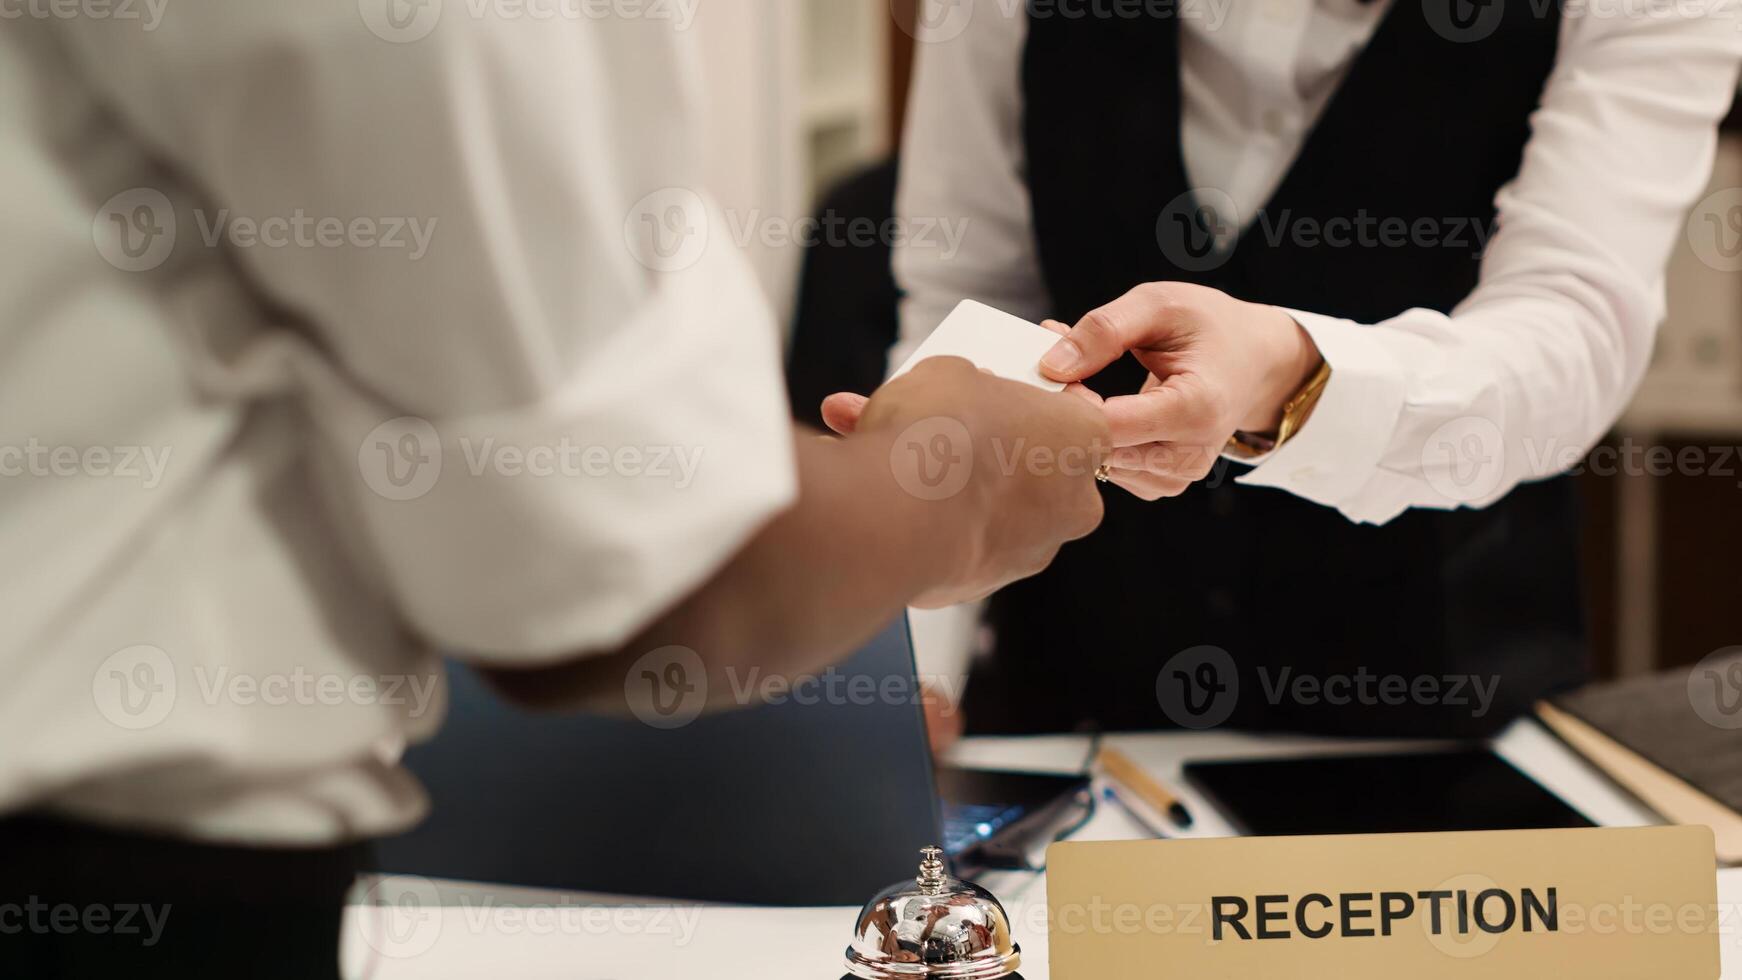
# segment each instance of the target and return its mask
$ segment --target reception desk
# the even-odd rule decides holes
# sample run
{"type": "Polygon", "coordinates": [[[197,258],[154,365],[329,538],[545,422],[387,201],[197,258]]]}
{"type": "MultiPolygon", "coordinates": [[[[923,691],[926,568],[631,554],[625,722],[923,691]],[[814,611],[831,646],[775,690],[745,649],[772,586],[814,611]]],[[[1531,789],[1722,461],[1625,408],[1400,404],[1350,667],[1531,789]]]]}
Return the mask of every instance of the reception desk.
{"type": "MultiPolygon", "coordinates": [[[[651,900],[431,882],[419,883],[420,907],[392,909],[362,902],[349,909],[343,953],[347,976],[361,980],[472,979],[494,976],[516,980],[836,980],[857,908],[780,909],[670,904],[651,900]]],[[[1104,740],[1180,790],[1197,815],[1190,836],[1226,836],[1232,830],[1178,778],[1183,761],[1204,759],[1419,747],[1422,743],[1259,736],[1214,732],[1113,735],[1104,740]]],[[[1494,745],[1502,756],[1605,826],[1638,826],[1657,821],[1533,722],[1524,721],[1505,732],[1494,745]]],[[[1088,737],[1075,735],[1012,739],[971,739],[956,748],[951,761],[961,765],[1069,772],[1080,766],[1089,747],[1088,737]]],[[[1005,903],[1024,954],[1023,976],[1029,980],[1047,980],[1045,873],[1002,873],[982,879],[1005,903]]],[[[1742,980],[1742,869],[1719,872],[1724,980],[1742,980]]],[[[1137,824],[1116,808],[1104,806],[1072,839],[1137,839],[1146,836],[1137,824]]]]}

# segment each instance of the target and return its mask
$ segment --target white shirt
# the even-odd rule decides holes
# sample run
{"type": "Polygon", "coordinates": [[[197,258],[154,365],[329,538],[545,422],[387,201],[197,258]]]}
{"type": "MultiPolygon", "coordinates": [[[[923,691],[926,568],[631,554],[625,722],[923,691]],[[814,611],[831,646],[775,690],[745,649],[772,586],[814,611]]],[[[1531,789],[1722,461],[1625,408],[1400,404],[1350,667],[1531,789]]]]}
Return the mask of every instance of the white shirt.
{"type": "MultiPolygon", "coordinates": [[[[1309,425],[1240,482],[1282,489],[1341,511],[1352,520],[1382,524],[1409,507],[1485,506],[1521,482],[1567,469],[1611,427],[1642,378],[1664,310],[1663,271],[1687,209],[1706,184],[1715,150],[1716,126],[1733,97],[1742,50],[1742,22],[1729,0],[1707,4],[1568,4],[1563,18],[1556,66],[1543,94],[1520,174],[1497,195],[1498,224],[1484,255],[1479,285],[1450,315],[1416,308],[1373,326],[1293,310],[1334,371],[1309,425]]],[[[980,0],[967,18],[932,14],[940,29],[920,43],[897,204],[902,215],[965,218],[969,229],[954,254],[916,246],[898,250],[894,266],[904,294],[902,339],[890,361],[898,365],[961,297],[975,298],[1034,320],[1054,315],[1039,270],[1022,172],[1020,59],[1026,36],[1025,5],[980,0]]],[[[1224,192],[1247,223],[1280,183],[1325,105],[1389,8],[1386,0],[1243,0],[1180,4],[1183,150],[1192,183],[1224,192]]]]}
{"type": "Polygon", "coordinates": [[[796,492],[775,329],[752,276],[694,186],[687,53],[661,18],[547,19],[510,9],[327,0],[282,3],[176,0],[150,25],[123,17],[59,17],[42,4],[0,26],[0,241],[0,623],[0,811],[40,807],[217,840],[329,841],[402,829],[422,813],[423,793],[395,764],[401,746],[436,729],[444,704],[437,647],[490,663],[536,665],[619,644],[702,580],[796,492]]]}
{"type": "MultiPolygon", "coordinates": [[[[1518,176],[1497,194],[1498,226],[1485,251],[1478,287],[1449,315],[1417,308],[1372,326],[1294,310],[1334,373],[1308,425],[1239,482],[1289,491],[1363,522],[1385,523],[1409,507],[1487,506],[1519,483],[1568,469],[1614,424],[1647,368],[1664,305],[1663,271],[1687,209],[1707,183],[1715,150],[1716,124],[1730,105],[1742,56],[1742,22],[1729,0],[1706,4],[1566,4],[1556,59],[1518,176]]],[[[902,216],[952,216],[970,229],[954,252],[914,246],[897,249],[894,270],[903,289],[902,336],[890,360],[899,365],[963,296],[1036,320],[1055,315],[1040,272],[1023,173],[1020,61],[1027,34],[1024,3],[972,2],[932,8],[917,56],[897,207],[902,216]]],[[[1274,0],[1203,3],[1181,3],[1182,147],[1192,183],[1222,191],[1248,223],[1280,183],[1335,89],[1388,10],[1388,0],[1274,0]]],[[[973,636],[974,611],[960,608],[915,616],[916,647],[926,670],[945,682],[960,670],[973,636]]]]}

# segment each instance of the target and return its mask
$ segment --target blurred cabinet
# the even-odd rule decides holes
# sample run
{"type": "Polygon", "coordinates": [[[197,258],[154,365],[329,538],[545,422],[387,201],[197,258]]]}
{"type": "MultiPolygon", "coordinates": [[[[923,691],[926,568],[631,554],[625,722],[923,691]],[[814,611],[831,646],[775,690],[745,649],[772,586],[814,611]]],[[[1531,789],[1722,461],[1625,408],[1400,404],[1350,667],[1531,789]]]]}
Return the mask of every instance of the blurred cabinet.
{"type": "Polygon", "coordinates": [[[1742,137],[1730,132],[1722,139],[1710,186],[1692,211],[1676,244],[1667,273],[1668,309],[1647,378],[1604,448],[1614,465],[1588,467],[1581,477],[1588,511],[1587,550],[1598,663],[1623,676],[1692,663],[1719,647],[1742,643],[1742,603],[1736,602],[1742,576],[1736,557],[1742,554],[1742,137]]]}
{"type": "Polygon", "coordinates": [[[1742,435],[1742,136],[1727,134],[1722,138],[1710,185],[1689,216],[1667,269],[1668,316],[1661,330],[1651,369],[1620,425],[1622,432],[1742,435]]]}
{"type": "Polygon", "coordinates": [[[806,52],[802,81],[801,124],[806,141],[809,197],[814,200],[835,181],[861,166],[888,153],[888,43],[892,26],[887,5],[873,0],[802,0],[800,18],[806,52]]]}

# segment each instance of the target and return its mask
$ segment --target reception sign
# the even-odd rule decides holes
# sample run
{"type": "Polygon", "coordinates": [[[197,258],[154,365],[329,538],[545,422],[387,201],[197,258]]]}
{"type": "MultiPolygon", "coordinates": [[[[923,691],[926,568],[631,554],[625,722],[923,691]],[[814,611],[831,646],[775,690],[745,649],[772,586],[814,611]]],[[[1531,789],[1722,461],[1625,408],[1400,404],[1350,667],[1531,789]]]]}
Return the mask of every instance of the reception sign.
{"type": "Polygon", "coordinates": [[[1326,837],[1248,838],[1056,844],[1049,850],[1047,879],[1052,976],[1057,980],[1283,980],[1454,980],[1573,977],[1583,980],[1718,980],[1720,923],[1712,833],[1702,826],[1326,837]]]}

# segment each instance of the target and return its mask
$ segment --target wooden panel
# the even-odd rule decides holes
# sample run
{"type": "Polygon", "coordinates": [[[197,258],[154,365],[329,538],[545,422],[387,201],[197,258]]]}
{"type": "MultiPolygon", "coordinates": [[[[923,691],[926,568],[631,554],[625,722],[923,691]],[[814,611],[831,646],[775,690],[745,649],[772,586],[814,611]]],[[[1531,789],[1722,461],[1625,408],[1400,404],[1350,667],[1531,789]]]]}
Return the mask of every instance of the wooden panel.
{"type": "Polygon", "coordinates": [[[1685,449],[1702,459],[1701,472],[1680,472],[1668,477],[1640,477],[1659,480],[1659,502],[1658,661],[1663,668],[1693,664],[1720,647],[1742,645],[1742,545],[1742,458],[1737,439],[1715,439],[1695,442],[1669,440],[1665,444],[1678,455],[1685,449]]]}
{"type": "Polygon", "coordinates": [[[1618,604],[1616,523],[1618,506],[1615,479],[1584,473],[1577,478],[1582,508],[1582,560],[1588,631],[1594,676],[1601,679],[1613,678],[1616,674],[1618,621],[1616,613],[1618,604]]]}

